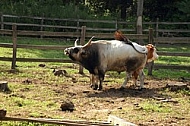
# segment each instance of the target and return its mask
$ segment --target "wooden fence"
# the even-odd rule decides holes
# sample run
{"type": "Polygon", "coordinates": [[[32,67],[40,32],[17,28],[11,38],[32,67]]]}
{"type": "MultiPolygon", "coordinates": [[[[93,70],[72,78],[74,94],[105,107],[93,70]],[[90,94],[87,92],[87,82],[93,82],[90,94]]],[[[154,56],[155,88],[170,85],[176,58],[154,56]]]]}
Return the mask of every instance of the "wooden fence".
{"type": "MultiPolygon", "coordinates": [[[[64,19],[37,17],[19,16],[5,15],[1,15],[1,25],[0,34],[5,35],[9,35],[13,36],[13,44],[4,43],[0,43],[0,47],[14,48],[13,49],[13,56],[12,58],[8,57],[0,57],[0,60],[5,61],[12,61],[12,67],[10,68],[15,68],[16,61],[25,62],[53,62],[72,63],[73,61],[65,59],[45,59],[23,58],[16,58],[16,52],[17,48],[21,48],[44,49],[48,49],[63,50],[67,47],[65,46],[56,46],[50,45],[46,46],[40,45],[32,45],[18,44],[16,43],[17,39],[17,36],[24,36],[57,37],[58,37],[80,38],[81,45],[85,43],[85,38],[89,38],[93,36],[94,36],[99,39],[105,38],[108,39],[113,39],[113,31],[114,31],[122,25],[132,25],[135,23],[133,22],[125,22],[101,20],[94,20],[72,19],[64,19]],[[34,20],[40,20],[41,24],[19,23],[6,22],[4,18],[26,18],[34,20]],[[97,28],[80,26],[80,24],[84,24],[85,22],[88,23],[101,23],[106,24],[104,23],[113,24],[115,28],[97,28]],[[44,24],[45,20],[60,21],[64,21],[68,22],[72,21],[75,22],[76,26],[51,25],[46,25],[44,24]],[[39,27],[39,30],[33,31],[29,30],[25,30],[19,29],[21,27],[39,27]],[[59,32],[52,31],[48,31],[44,30],[47,28],[59,28],[63,30],[59,32]],[[4,28],[11,25],[12,29],[6,29],[4,28]],[[74,31],[67,30],[71,29],[74,31]]],[[[173,37],[169,36],[163,37],[159,36],[159,35],[162,31],[159,30],[160,25],[167,24],[169,23],[163,22],[145,22],[142,24],[150,26],[155,27],[155,28],[154,32],[153,29],[148,29],[144,28],[143,32],[147,34],[125,34],[128,38],[137,40],[139,39],[148,40],[149,43],[159,44],[160,43],[189,43],[189,37],[173,37]]],[[[174,69],[172,68],[179,69],[190,69],[190,67],[188,66],[171,65],[155,64],[154,66],[155,68],[174,69]]],[[[190,53],[168,52],[158,52],[159,55],[164,56],[181,56],[190,57],[190,53]]],[[[131,32],[136,30],[134,29],[124,28],[126,29],[119,29],[125,32],[131,32]]],[[[178,23],[189,25],[190,23],[190,22],[184,22],[186,23],[179,22],[177,23],[171,23],[174,24],[180,24],[178,23]]],[[[172,32],[177,30],[171,30],[166,32],[172,32]]],[[[185,30],[185,32],[190,32],[190,30],[185,30]]],[[[183,33],[183,30],[179,31],[183,33]]]]}
{"type": "MultiPolygon", "coordinates": [[[[92,19],[94,20],[80,19],[71,19],[67,18],[67,19],[54,18],[38,17],[26,16],[22,16],[8,15],[0,13],[0,23],[1,29],[7,29],[12,27],[10,27],[13,23],[17,23],[17,26],[32,27],[38,27],[38,31],[45,31],[46,28],[53,28],[50,30],[54,30],[55,28],[66,29],[72,29],[78,32],[81,28],[81,26],[87,26],[87,31],[103,31],[112,32],[116,30],[116,29],[120,29],[122,31],[131,32],[136,33],[136,22],[113,20],[98,20],[92,19]],[[24,18],[28,22],[23,23],[24,18]]],[[[178,33],[190,33],[190,22],[160,22],[158,18],[157,21],[153,22],[143,22],[143,32],[148,32],[150,27],[154,29],[155,31],[155,36],[158,37],[180,37],[178,33]],[[168,29],[169,25],[174,27],[172,29],[168,29]]]]}
{"type": "MultiPolygon", "coordinates": [[[[107,37],[107,34],[103,34],[106,36],[100,36],[97,34],[101,32],[108,33],[112,33],[117,29],[119,29],[124,32],[130,34],[136,34],[136,22],[130,22],[114,20],[97,20],[75,19],[70,19],[50,18],[42,17],[22,16],[8,15],[4,14],[0,14],[0,22],[1,30],[7,29],[11,30],[12,24],[16,23],[19,28],[17,28],[18,30],[29,29],[25,34],[28,33],[28,35],[44,37],[50,36],[54,37],[59,36],[71,37],[80,35],[79,31],[80,31],[82,26],[86,26],[86,30],[88,31],[86,37],[91,37],[90,31],[91,32],[97,32],[96,38],[105,37],[107,37]],[[23,20],[27,20],[27,22],[23,23],[23,20]],[[46,32],[45,34],[45,31],[53,31],[53,33],[51,32],[46,32]],[[54,34],[54,36],[51,35],[54,34]]],[[[143,22],[143,34],[148,34],[149,30],[150,27],[154,29],[153,33],[155,37],[154,42],[158,44],[169,43],[175,44],[176,43],[190,43],[190,22],[161,22],[159,22],[158,18],[156,22],[143,22]],[[168,29],[168,27],[173,27],[172,29],[168,29]],[[185,34],[185,36],[183,35],[181,34],[185,34]]],[[[130,35],[130,39],[137,38],[131,36],[130,35]]],[[[21,31],[24,32],[26,31],[21,31]]]]}
{"type": "MultiPolygon", "coordinates": [[[[30,35],[39,35],[43,34],[43,36],[47,36],[45,35],[52,36],[73,37],[80,38],[80,41],[81,45],[84,45],[86,36],[87,37],[96,36],[96,38],[108,38],[113,39],[113,33],[95,33],[89,32],[91,33],[86,32],[86,26],[82,26],[81,31],[81,33],[70,33],[70,34],[67,32],[56,32],[39,31],[41,32],[27,31],[17,30],[17,24],[13,24],[12,26],[12,30],[0,30],[0,34],[4,34],[12,35],[12,39],[13,43],[0,43],[0,47],[11,48],[13,48],[13,53],[12,58],[8,57],[0,57],[0,60],[5,61],[12,61],[11,69],[15,69],[16,65],[16,61],[23,62],[52,62],[71,63],[75,63],[71,60],[63,59],[49,59],[23,58],[17,58],[16,56],[17,52],[17,48],[25,48],[30,49],[28,48],[35,49],[44,49],[49,50],[47,49],[56,50],[63,50],[69,46],[64,46],[46,45],[33,45],[21,44],[17,44],[17,36],[30,35]]],[[[147,39],[152,43],[153,40],[152,29],[150,29],[149,35],[137,34],[127,34],[128,37],[136,39],[147,39]]],[[[79,73],[83,73],[83,71],[81,67],[80,66],[79,73]]],[[[152,71],[151,69],[150,71],[152,71]]]]}

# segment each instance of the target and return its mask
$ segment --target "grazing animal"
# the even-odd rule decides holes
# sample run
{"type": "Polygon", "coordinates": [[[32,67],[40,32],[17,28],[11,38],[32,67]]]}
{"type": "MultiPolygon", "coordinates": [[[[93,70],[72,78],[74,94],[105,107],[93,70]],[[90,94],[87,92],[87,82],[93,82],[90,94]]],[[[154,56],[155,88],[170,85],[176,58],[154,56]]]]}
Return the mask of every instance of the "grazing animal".
{"type": "MultiPolygon", "coordinates": [[[[154,60],[155,60],[159,57],[158,56],[156,52],[156,48],[151,44],[147,44],[149,45],[146,45],[147,50],[148,50],[147,54],[147,58],[146,63],[151,62],[154,60]]],[[[137,79],[139,75],[140,77],[141,86],[140,84],[141,87],[139,88],[143,88],[144,82],[144,74],[143,69],[138,69],[132,73],[132,75],[134,79],[135,85],[137,85],[137,79]]],[[[120,30],[116,30],[118,31],[115,31],[114,36],[115,40],[123,41],[127,43],[125,44],[129,44],[132,45],[134,49],[136,49],[133,44],[133,42],[132,42],[125,36],[124,36],[120,30]]]]}
{"type": "Polygon", "coordinates": [[[136,50],[130,45],[125,43],[125,42],[117,40],[99,40],[91,42],[93,37],[88,41],[88,43],[83,46],[78,46],[77,44],[77,40],[75,41],[75,45],[74,47],[70,47],[65,49],[64,52],[70,59],[79,63],[90,72],[91,76],[91,87],[96,90],[100,90],[102,89],[102,85],[105,75],[106,71],[114,71],[121,72],[125,71],[127,73],[125,81],[123,83],[122,88],[126,85],[129,78],[129,75],[132,75],[135,71],[143,69],[146,63],[147,59],[147,54],[148,50],[145,46],[141,46],[136,43],[132,43],[136,48],[136,50]],[[139,52],[136,51],[137,49],[139,52]]]}

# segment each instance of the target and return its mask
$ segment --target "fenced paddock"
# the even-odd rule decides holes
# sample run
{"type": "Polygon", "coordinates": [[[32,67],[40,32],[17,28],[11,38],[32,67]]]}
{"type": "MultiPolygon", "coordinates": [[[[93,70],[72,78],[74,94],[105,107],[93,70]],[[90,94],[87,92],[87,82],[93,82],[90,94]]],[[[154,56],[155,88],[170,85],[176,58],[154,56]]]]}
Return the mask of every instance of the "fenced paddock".
{"type": "MultiPolygon", "coordinates": [[[[19,38],[24,37],[34,37],[38,39],[57,38],[72,39],[73,43],[76,38],[80,38],[81,45],[91,37],[91,36],[95,35],[97,37],[94,39],[113,39],[113,31],[106,31],[110,29],[108,27],[101,32],[101,28],[95,29],[89,27],[83,24],[83,27],[79,25],[78,30],[73,28],[73,25],[70,31],[68,28],[72,26],[66,26],[62,25],[60,29],[67,29],[60,31],[47,31],[44,24],[42,30],[40,28],[42,24],[39,24],[38,28],[30,29],[21,29],[28,24],[22,23],[22,24],[15,22],[3,23],[4,29],[1,26],[0,34],[2,34],[2,37],[7,36],[12,36],[12,43],[0,43],[0,47],[10,48],[14,50],[11,53],[11,57],[3,57],[5,56],[0,57],[0,60],[4,61],[8,61],[12,62],[11,68],[15,69],[16,62],[55,62],[68,63],[72,63],[72,61],[68,59],[47,59],[43,58],[43,59],[37,58],[39,59],[33,58],[17,58],[17,48],[32,49],[59,50],[65,49],[67,44],[65,46],[49,45],[18,44],[17,42],[19,38]]],[[[149,96],[159,96],[155,102],[152,106],[156,106],[162,110],[163,106],[170,107],[176,106],[172,110],[172,112],[168,111],[168,113],[173,113],[173,110],[178,109],[180,105],[180,110],[174,115],[168,116],[171,114],[167,114],[166,118],[162,119],[162,121],[168,121],[168,125],[177,120],[175,119],[182,120],[188,120],[188,115],[184,117],[189,111],[188,106],[182,106],[184,102],[188,102],[188,95],[178,95],[173,96],[172,94],[165,94],[171,91],[168,91],[161,93],[160,92],[161,87],[157,88],[150,88],[158,85],[166,83],[160,80],[156,83],[151,83],[151,87],[141,92],[136,90],[130,89],[125,92],[118,91],[117,89],[113,88],[104,92],[100,92],[97,94],[92,91],[92,94],[86,96],[91,96],[93,100],[91,102],[94,104],[99,100],[99,96],[103,96],[102,98],[106,98],[104,96],[111,95],[104,101],[106,105],[116,103],[113,105],[121,103],[123,107],[117,106],[119,110],[126,107],[127,108],[134,108],[132,111],[136,110],[137,114],[142,111],[147,113],[151,116],[148,124],[154,121],[154,124],[158,124],[156,119],[152,120],[152,116],[159,114],[157,110],[150,108],[150,111],[147,112],[145,108],[136,103],[129,106],[136,99],[143,98],[138,101],[142,104],[142,100],[145,99],[147,101],[149,98],[151,102],[155,99],[149,96]],[[125,102],[130,102],[124,107],[121,98],[126,97],[125,102]],[[186,112],[181,114],[183,118],[177,117],[179,116],[175,115],[181,113],[182,108],[187,108],[182,110],[186,112]],[[119,94],[122,95],[115,100],[114,96],[119,94]],[[94,98],[93,96],[98,97],[98,100],[93,102],[94,98]],[[131,101],[129,101],[129,96],[135,98],[131,101]],[[171,99],[165,98],[168,96],[174,97],[171,99]],[[164,104],[159,105],[157,104],[164,101],[164,104]],[[168,120],[167,117],[172,118],[175,120],[168,120]],[[108,101],[112,98],[114,98],[110,101],[108,101]],[[176,98],[173,102],[173,98],[176,98]],[[155,93],[158,91],[160,93],[155,93]],[[144,94],[147,96],[142,96],[144,94]],[[153,115],[150,114],[153,113],[153,115]]],[[[27,118],[12,118],[14,117],[2,118],[0,116],[0,120],[15,121],[31,121],[35,122],[40,121],[51,123],[56,124],[56,123],[65,124],[74,123],[72,124],[76,125],[79,123],[75,120],[69,120],[71,122],[65,122],[68,120],[45,119],[35,119],[31,120],[27,118]]],[[[156,43],[156,37],[153,36],[148,34],[148,29],[143,33],[147,33],[142,35],[132,34],[124,34],[131,39],[142,39],[146,41],[145,43],[149,42],[158,45],[165,44],[169,46],[177,43],[159,43],[161,42],[156,43]]],[[[174,69],[189,69],[189,66],[175,65],[166,65],[154,63],[154,68],[174,69]]],[[[162,52],[158,51],[159,56],[177,56],[190,57],[189,53],[177,52],[162,52]]],[[[84,124],[78,124],[83,125],[95,124],[90,121],[79,122],[80,123],[86,123],[84,124]]],[[[109,121],[105,124],[101,124],[105,122],[95,122],[101,125],[110,125],[109,121]]],[[[23,94],[22,90],[15,90],[14,95],[19,92],[23,94]]],[[[116,119],[116,121],[120,122],[123,120],[115,118],[117,117],[112,117],[112,119],[116,119]]],[[[81,102],[86,99],[90,97],[84,97],[83,99],[76,97],[82,100],[78,101],[81,102]]],[[[38,83],[34,85],[37,86],[35,89],[39,89],[38,85],[42,86],[38,83]]],[[[67,92],[72,95],[76,90],[72,92],[67,92]]],[[[82,89],[83,89],[83,86],[77,85],[82,89]]],[[[132,113],[131,118],[134,118],[134,115],[132,113]]],[[[143,113],[143,117],[148,116],[143,113]]],[[[50,25],[52,29],[54,26],[55,25],[50,25]]],[[[61,85],[60,89],[63,90],[63,88],[61,85]]],[[[55,27],[59,29],[59,26],[55,26],[55,27]]],[[[129,114],[128,110],[125,114],[129,114]]],[[[154,28],[153,27],[154,33],[156,33],[154,28]]],[[[125,32],[126,29],[121,29],[125,32]]],[[[150,29],[150,34],[153,32],[150,29]]],[[[49,85],[44,85],[45,88],[49,85]]],[[[121,124],[116,123],[117,126],[121,124]]],[[[29,27],[33,27],[31,24],[29,27]]],[[[53,84],[48,86],[54,86],[53,84]]],[[[32,93],[34,90],[30,90],[32,93]]],[[[103,102],[101,99],[99,102],[103,102]]],[[[76,105],[80,105],[77,102],[76,105]]],[[[112,105],[110,108],[113,109],[112,105]]],[[[114,25],[114,30],[116,25],[114,25]]],[[[60,91],[59,89],[55,91],[60,91]]],[[[26,98],[24,97],[23,99],[28,99],[26,98]]],[[[56,100],[51,101],[55,102],[56,100]]],[[[163,116],[163,113],[160,114],[163,116]]],[[[24,85],[26,84],[22,84],[20,85],[24,85]]],[[[26,86],[28,87],[28,83],[26,86]]],[[[162,87],[165,88],[165,86],[162,87]]],[[[139,115],[138,118],[139,121],[139,115]]]]}
{"type": "MultiPolygon", "coordinates": [[[[16,63],[16,61],[25,62],[54,62],[69,63],[73,63],[73,61],[65,59],[43,59],[25,58],[16,58],[17,50],[17,48],[37,49],[56,50],[64,50],[64,49],[69,46],[63,46],[43,45],[31,45],[17,44],[17,37],[20,36],[34,35],[38,36],[40,35],[47,36],[51,37],[50,36],[54,37],[55,36],[67,37],[80,38],[80,42],[82,46],[85,42],[85,37],[89,38],[93,36],[96,36],[96,38],[104,38],[113,39],[113,33],[90,33],[86,32],[86,26],[82,26],[80,35],[78,32],[78,34],[72,33],[68,34],[68,32],[49,32],[45,31],[45,32],[42,31],[38,32],[32,31],[26,32],[28,31],[17,30],[17,24],[13,24],[12,26],[12,30],[0,30],[0,34],[1,32],[4,36],[5,34],[9,35],[12,35],[13,44],[7,43],[1,43],[0,46],[3,47],[9,48],[13,48],[13,53],[12,58],[8,57],[0,57],[0,60],[5,61],[12,61],[12,64],[11,69],[15,69],[16,63]]],[[[150,33],[149,35],[131,34],[125,35],[127,36],[134,39],[148,39],[150,42],[152,38],[151,36],[150,38],[152,31],[152,29],[150,29],[150,33]]],[[[79,73],[83,73],[81,69],[79,72],[79,73]]]]}
{"type": "MultiPolygon", "coordinates": [[[[108,21],[106,20],[94,20],[72,19],[63,19],[53,18],[37,17],[21,16],[5,15],[1,15],[1,26],[0,35],[7,35],[12,36],[13,43],[0,43],[0,47],[13,48],[13,53],[12,57],[0,57],[0,60],[5,61],[12,61],[12,65],[11,68],[14,69],[17,61],[22,62],[53,62],[72,63],[73,61],[66,59],[46,59],[24,58],[17,58],[16,55],[17,48],[39,49],[54,50],[64,50],[67,46],[43,45],[35,45],[17,44],[17,38],[25,36],[27,37],[48,38],[68,38],[73,40],[79,37],[82,46],[89,37],[95,36],[95,39],[113,39],[113,32],[118,28],[124,32],[130,33],[132,34],[124,34],[129,38],[133,40],[145,40],[145,43],[152,43],[157,45],[162,44],[189,44],[189,40],[190,40],[188,36],[184,37],[177,36],[178,32],[189,34],[190,30],[186,29],[174,29],[170,30],[166,29],[163,29],[163,25],[189,25],[189,22],[179,22],[175,23],[161,22],[145,22],[143,23],[145,27],[143,32],[147,34],[135,34],[135,22],[108,21]],[[106,25],[101,28],[100,27],[96,27],[95,23],[100,24],[109,24],[107,29],[106,25]],[[23,18],[28,19],[30,23],[21,23],[23,18]],[[72,21],[75,25],[70,25],[72,21]],[[57,25],[56,22],[60,22],[58,23],[62,25],[57,25]],[[151,26],[151,30],[147,28],[151,26]],[[109,28],[110,24],[113,27],[109,28]],[[87,26],[80,26],[85,24],[87,26]],[[170,37],[169,34],[173,34],[170,37]],[[128,28],[123,28],[125,26],[128,28]],[[34,23],[31,22],[36,22],[34,23]]],[[[172,65],[154,64],[154,68],[174,69],[184,69],[189,70],[190,68],[189,66],[176,65],[172,65]]],[[[162,52],[158,51],[159,56],[175,56],[190,57],[190,53],[186,52],[162,52]]],[[[148,73],[151,74],[151,69],[148,73]]]]}

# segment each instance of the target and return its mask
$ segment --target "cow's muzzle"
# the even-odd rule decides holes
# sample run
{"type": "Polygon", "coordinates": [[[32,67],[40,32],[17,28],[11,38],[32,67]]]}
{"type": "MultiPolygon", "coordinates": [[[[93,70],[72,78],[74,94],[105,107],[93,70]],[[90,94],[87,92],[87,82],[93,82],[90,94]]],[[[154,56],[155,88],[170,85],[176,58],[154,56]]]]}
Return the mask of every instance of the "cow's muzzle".
{"type": "Polygon", "coordinates": [[[70,49],[66,48],[64,51],[64,54],[68,56],[70,53],[70,49]]]}

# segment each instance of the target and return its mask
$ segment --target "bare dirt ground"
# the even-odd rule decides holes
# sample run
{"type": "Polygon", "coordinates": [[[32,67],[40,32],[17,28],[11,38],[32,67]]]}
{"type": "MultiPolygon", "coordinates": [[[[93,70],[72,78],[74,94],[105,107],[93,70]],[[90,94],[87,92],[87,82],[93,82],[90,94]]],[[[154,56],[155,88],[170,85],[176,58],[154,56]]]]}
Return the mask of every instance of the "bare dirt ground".
{"type": "MultiPolygon", "coordinates": [[[[41,76],[38,78],[29,78],[25,77],[21,78],[9,78],[9,82],[13,85],[18,85],[17,89],[13,90],[10,94],[4,94],[3,97],[19,97],[25,99],[34,99],[40,102],[49,101],[50,103],[43,108],[39,104],[31,108],[25,108],[26,106],[19,107],[19,109],[10,110],[7,114],[8,116],[19,117],[29,117],[52,118],[56,118],[88,120],[105,121],[107,120],[109,115],[113,115],[123,119],[141,126],[152,126],[156,125],[161,126],[190,126],[190,99],[189,90],[179,90],[171,91],[165,86],[169,83],[183,83],[190,84],[188,81],[184,82],[180,82],[176,80],[165,79],[163,80],[156,79],[152,77],[146,77],[145,82],[145,89],[139,90],[134,86],[132,81],[129,81],[126,89],[120,90],[121,83],[123,82],[123,78],[108,73],[105,78],[105,82],[103,84],[103,91],[98,91],[92,90],[89,85],[89,79],[88,75],[83,75],[75,73],[68,77],[62,76],[58,77],[56,76],[51,80],[46,81],[49,75],[45,75],[43,71],[32,73],[41,76]],[[60,106],[63,101],[71,101],[74,105],[74,111],[61,111],[60,106]],[[31,114],[29,113],[37,113],[36,116],[31,114]],[[29,88],[34,85],[33,89],[29,88]],[[24,85],[26,87],[21,87],[24,85]]],[[[51,76],[53,75],[51,72],[51,76]]],[[[14,107],[14,103],[12,106],[14,107]]]]}
{"type": "MultiPolygon", "coordinates": [[[[184,100],[189,100],[190,96],[184,96],[180,94],[180,96],[174,96],[173,93],[176,94],[176,92],[171,93],[167,93],[166,85],[169,83],[178,83],[178,81],[164,80],[159,80],[151,79],[146,81],[145,89],[139,91],[130,81],[128,87],[124,90],[120,90],[121,84],[105,85],[110,82],[104,82],[104,87],[102,91],[94,91],[85,84],[81,83],[76,85],[72,85],[72,87],[66,87],[67,92],[71,95],[71,100],[76,99],[78,104],[76,105],[76,109],[74,112],[65,114],[65,117],[68,117],[73,114],[78,117],[82,119],[91,120],[102,120],[102,119],[106,120],[109,115],[114,115],[121,118],[138,125],[145,126],[157,125],[164,126],[168,125],[172,126],[183,125],[190,125],[190,112],[184,112],[190,109],[184,110],[183,106],[180,111],[180,97],[188,97],[184,100]],[[179,109],[173,113],[172,110],[176,110],[174,109],[179,109]],[[154,109],[154,105],[156,106],[154,109]],[[180,114],[176,113],[180,112],[180,114]]],[[[189,105],[185,106],[189,108],[189,105]]]]}

